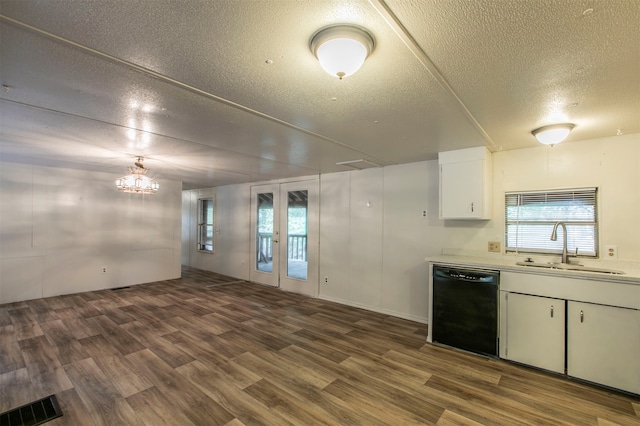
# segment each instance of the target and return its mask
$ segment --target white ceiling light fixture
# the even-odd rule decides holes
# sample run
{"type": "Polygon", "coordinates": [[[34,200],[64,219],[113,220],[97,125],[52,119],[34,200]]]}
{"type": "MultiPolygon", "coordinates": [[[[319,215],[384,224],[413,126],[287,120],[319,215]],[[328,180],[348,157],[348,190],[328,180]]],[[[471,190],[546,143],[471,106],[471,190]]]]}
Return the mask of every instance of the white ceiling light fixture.
{"type": "Polygon", "coordinates": [[[365,60],[371,53],[374,47],[374,39],[367,31],[359,27],[345,24],[326,27],[318,31],[311,37],[310,44],[310,48],[313,53],[318,59],[323,69],[328,73],[341,79],[351,75],[358,71],[362,66],[365,60]]]}
{"type": "Polygon", "coordinates": [[[156,181],[146,176],[148,170],[142,163],[144,159],[143,157],[138,157],[134,167],[129,167],[130,174],[117,179],[115,183],[118,191],[129,193],[154,194],[158,191],[159,185],[156,181]]]}
{"type": "Polygon", "coordinates": [[[543,144],[552,146],[565,140],[569,134],[575,126],[574,124],[566,123],[562,123],[560,124],[556,124],[544,126],[534,129],[531,133],[539,142],[543,144]]]}

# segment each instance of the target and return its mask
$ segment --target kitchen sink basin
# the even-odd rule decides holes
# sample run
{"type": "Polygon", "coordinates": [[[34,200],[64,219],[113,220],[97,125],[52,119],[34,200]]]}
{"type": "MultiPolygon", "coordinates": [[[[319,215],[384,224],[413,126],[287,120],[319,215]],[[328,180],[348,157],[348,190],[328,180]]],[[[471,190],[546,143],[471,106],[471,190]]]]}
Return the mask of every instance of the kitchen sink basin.
{"type": "Polygon", "coordinates": [[[517,262],[516,265],[530,267],[539,268],[554,269],[575,271],[590,272],[602,273],[609,274],[616,274],[620,275],[625,273],[623,271],[603,268],[591,267],[576,264],[558,263],[547,263],[525,262],[517,262]]]}

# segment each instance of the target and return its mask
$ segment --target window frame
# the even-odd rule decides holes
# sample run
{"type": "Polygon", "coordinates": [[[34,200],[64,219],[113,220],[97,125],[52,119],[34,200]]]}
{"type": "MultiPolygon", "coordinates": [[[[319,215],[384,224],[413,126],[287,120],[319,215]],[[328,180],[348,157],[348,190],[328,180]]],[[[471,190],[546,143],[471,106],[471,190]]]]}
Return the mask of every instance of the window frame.
{"type": "Polygon", "coordinates": [[[196,237],[196,248],[198,252],[207,253],[211,254],[215,252],[215,220],[216,216],[215,209],[215,196],[210,196],[208,197],[202,197],[197,199],[196,237]],[[207,219],[204,214],[205,202],[211,202],[211,222],[205,222],[207,219]],[[207,241],[202,242],[203,234],[203,230],[206,228],[211,228],[211,244],[206,244],[207,241]],[[210,249],[206,248],[209,246],[211,247],[210,249]]]}
{"type": "MultiPolygon", "coordinates": [[[[549,246],[559,244],[550,240],[551,230],[555,222],[563,222],[568,228],[568,238],[567,251],[572,254],[576,244],[571,245],[572,234],[580,236],[586,235],[578,230],[582,228],[590,228],[585,234],[592,234],[592,239],[589,243],[593,245],[593,251],[589,250],[581,253],[578,245],[578,257],[589,258],[599,258],[599,209],[598,204],[599,190],[596,186],[586,188],[577,188],[531,191],[517,191],[505,192],[504,223],[505,253],[520,253],[550,255],[558,255],[562,253],[561,249],[550,247],[521,247],[519,240],[520,234],[515,234],[516,244],[510,243],[514,237],[513,232],[510,239],[510,229],[515,229],[517,233],[520,225],[526,225],[530,229],[523,231],[522,235],[531,234],[532,227],[538,226],[549,234],[549,246]],[[558,212],[558,216],[545,218],[543,212],[536,212],[540,215],[532,220],[520,220],[516,218],[510,217],[509,208],[521,206],[523,199],[530,199],[525,204],[538,204],[542,206],[555,207],[558,212]],[[583,206],[589,207],[584,217],[570,217],[568,211],[562,218],[562,207],[570,208],[577,199],[584,202],[583,206]],[[563,201],[566,204],[558,204],[563,201]]],[[[524,241],[533,245],[547,242],[543,239],[538,240],[534,237],[524,241]]],[[[563,230],[559,230],[557,241],[561,242],[564,237],[563,230]]]]}

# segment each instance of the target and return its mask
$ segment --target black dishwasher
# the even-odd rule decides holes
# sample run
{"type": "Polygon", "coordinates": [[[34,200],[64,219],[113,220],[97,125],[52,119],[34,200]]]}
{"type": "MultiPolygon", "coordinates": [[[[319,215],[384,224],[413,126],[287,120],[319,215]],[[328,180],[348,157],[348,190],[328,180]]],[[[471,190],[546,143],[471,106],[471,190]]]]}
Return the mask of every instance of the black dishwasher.
{"type": "Polygon", "coordinates": [[[442,266],[434,266],[433,270],[432,341],[453,347],[480,354],[497,357],[498,353],[498,306],[499,272],[495,271],[453,268],[442,266]]]}

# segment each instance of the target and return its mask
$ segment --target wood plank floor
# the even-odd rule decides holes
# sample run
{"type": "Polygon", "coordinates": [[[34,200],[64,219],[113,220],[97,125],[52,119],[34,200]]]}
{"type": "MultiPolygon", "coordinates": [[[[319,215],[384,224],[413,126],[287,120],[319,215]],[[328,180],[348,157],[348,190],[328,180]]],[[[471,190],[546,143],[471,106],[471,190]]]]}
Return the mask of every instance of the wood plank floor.
{"type": "Polygon", "coordinates": [[[65,416],[48,423],[52,425],[405,425],[417,424],[468,425],[568,424],[583,425],[640,425],[640,399],[497,360],[492,360],[426,344],[426,325],[298,295],[185,267],[182,278],[117,290],[100,291],[0,305],[0,413],[54,393],[65,416]]]}

